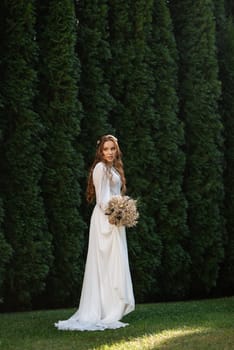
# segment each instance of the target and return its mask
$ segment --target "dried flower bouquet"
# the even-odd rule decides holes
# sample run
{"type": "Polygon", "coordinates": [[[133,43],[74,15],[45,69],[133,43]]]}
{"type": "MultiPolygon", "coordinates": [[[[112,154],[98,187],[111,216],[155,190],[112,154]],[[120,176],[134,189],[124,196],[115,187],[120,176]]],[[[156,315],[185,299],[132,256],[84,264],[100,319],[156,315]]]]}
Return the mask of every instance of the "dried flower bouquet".
{"type": "Polygon", "coordinates": [[[137,200],[134,200],[128,196],[116,195],[111,198],[105,211],[105,214],[109,216],[109,222],[117,226],[121,226],[132,227],[136,225],[138,221],[139,213],[137,209],[137,200]]]}

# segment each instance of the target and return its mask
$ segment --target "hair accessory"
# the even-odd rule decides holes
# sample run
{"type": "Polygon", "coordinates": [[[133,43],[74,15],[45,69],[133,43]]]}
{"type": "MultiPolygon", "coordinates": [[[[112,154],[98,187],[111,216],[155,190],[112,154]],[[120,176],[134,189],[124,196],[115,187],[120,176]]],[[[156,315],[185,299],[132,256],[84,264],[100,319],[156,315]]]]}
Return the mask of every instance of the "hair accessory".
{"type": "Polygon", "coordinates": [[[98,139],[96,144],[98,147],[101,142],[101,140],[105,139],[110,138],[111,138],[117,143],[118,143],[118,139],[114,136],[110,134],[109,134],[102,136],[100,141],[100,139],[98,139]]]}
{"type": "Polygon", "coordinates": [[[110,137],[114,139],[115,142],[118,142],[118,139],[114,136],[110,134],[103,136],[106,138],[110,137]]]}

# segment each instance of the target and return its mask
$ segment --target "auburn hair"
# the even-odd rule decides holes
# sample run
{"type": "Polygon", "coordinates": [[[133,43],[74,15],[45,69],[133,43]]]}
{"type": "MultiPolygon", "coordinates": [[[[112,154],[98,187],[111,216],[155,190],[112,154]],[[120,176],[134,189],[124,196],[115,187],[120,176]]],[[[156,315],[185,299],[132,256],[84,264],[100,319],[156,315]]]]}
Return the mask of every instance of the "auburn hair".
{"type": "Polygon", "coordinates": [[[112,135],[103,135],[97,142],[97,147],[94,161],[90,169],[88,177],[86,193],[86,198],[89,203],[92,203],[95,199],[95,189],[93,181],[93,171],[95,167],[98,162],[104,162],[102,163],[106,164],[107,170],[108,171],[109,164],[104,160],[103,156],[103,152],[104,144],[107,141],[111,141],[114,143],[116,150],[116,154],[115,158],[113,162],[113,166],[118,172],[120,176],[121,180],[121,192],[123,195],[126,191],[126,181],[125,177],[123,164],[122,159],[122,153],[119,147],[117,138],[112,135]]]}

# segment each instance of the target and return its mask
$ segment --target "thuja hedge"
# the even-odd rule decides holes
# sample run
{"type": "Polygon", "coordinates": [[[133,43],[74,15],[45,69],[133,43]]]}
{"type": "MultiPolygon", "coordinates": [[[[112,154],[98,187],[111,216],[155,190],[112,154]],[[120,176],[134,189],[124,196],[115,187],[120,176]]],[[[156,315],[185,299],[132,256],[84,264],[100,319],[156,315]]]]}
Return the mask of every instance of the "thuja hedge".
{"type": "Polygon", "coordinates": [[[127,181],[128,194],[139,199],[140,221],[136,228],[128,230],[128,248],[136,301],[172,300],[231,293],[233,286],[233,173],[232,137],[233,133],[231,93],[234,89],[233,70],[233,20],[230,2],[209,1],[196,3],[190,0],[160,1],[127,0],[37,1],[19,2],[8,0],[0,3],[1,22],[0,47],[0,124],[1,162],[0,183],[0,297],[2,310],[43,307],[56,307],[77,305],[81,289],[88,238],[88,229],[91,209],[84,200],[87,174],[95,152],[96,140],[104,133],[113,133],[118,137],[123,156],[127,181]]]}

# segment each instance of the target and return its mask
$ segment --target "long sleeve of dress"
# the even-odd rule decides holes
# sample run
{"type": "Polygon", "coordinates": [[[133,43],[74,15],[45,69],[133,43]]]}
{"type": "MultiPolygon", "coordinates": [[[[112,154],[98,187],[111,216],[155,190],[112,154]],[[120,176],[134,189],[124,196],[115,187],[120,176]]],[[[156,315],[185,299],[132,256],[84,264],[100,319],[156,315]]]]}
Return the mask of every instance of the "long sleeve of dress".
{"type": "Polygon", "coordinates": [[[65,330],[87,330],[92,331],[108,329],[115,329],[126,326],[127,324],[119,321],[123,316],[134,310],[135,304],[129,267],[127,245],[125,227],[118,227],[109,223],[108,218],[104,211],[110,198],[114,195],[120,194],[121,182],[120,176],[113,168],[109,169],[111,173],[111,181],[103,161],[96,164],[93,173],[93,178],[96,194],[96,203],[91,216],[89,234],[89,242],[80,302],[78,310],[67,320],[58,321],[55,325],[58,329],[65,330]]]}
{"type": "Polygon", "coordinates": [[[96,204],[104,211],[106,208],[111,197],[110,185],[110,181],[106,172],[105,166],[104,164],[100,162],[95,167],[93,173],[93,181],[95,189],[96,195],[96,204]]]}

